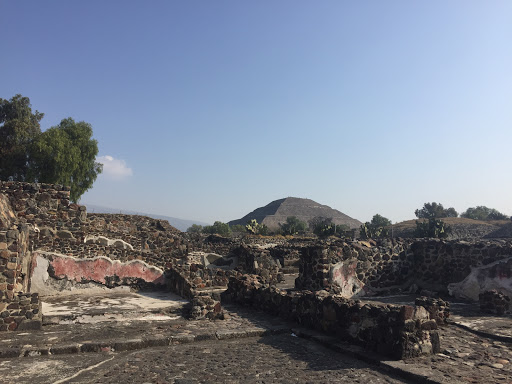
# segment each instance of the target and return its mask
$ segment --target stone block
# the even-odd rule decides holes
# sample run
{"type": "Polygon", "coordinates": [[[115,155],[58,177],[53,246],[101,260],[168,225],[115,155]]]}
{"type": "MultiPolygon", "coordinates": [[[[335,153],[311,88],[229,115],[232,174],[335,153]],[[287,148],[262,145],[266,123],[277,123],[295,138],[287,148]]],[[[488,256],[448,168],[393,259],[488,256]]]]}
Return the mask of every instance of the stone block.
{"type": "Polygon", "coordinates": [[[410,320],[413,319],[415,308],[411,306],[407,305],[405,305],[401,307],[400,312],[400,320],[405,323],[406,320],[410,320]]]}
{"type": "Polygon", "coordinates": [[[9,250],[5,249],[6,250],[1,250],[0,253],[0,258],[6,259],[10,259],[11,253],[9,250]]]}

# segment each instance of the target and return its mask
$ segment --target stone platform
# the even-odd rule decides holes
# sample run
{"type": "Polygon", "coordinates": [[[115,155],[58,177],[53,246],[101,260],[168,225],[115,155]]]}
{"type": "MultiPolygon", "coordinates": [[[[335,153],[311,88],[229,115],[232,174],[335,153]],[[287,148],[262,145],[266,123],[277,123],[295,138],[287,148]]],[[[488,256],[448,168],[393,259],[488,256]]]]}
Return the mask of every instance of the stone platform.
{"type": "Polygon", "coordinates": [[[123,322],[134,321],[160,321],[176,319],[181,316],[184,306],[189,302],[174,294],[167,292],[131,292],[129,288],[115,289],[103,294],[95,294],[91,295],[75,294],[63,296],[50,296],[43,299],[42,309],[44,325],[55,324],[72,324],[95,323],[107,321],[123,322]]]}

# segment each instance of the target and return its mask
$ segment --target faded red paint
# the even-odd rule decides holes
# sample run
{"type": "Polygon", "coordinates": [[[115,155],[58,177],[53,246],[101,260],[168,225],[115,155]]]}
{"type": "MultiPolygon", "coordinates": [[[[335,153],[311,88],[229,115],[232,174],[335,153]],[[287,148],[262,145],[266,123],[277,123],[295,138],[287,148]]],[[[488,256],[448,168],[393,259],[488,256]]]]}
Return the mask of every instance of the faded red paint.
{"type": "Polygon", "coordinates": [[[50,264],[54,271],[54,275],[59,278],[66,278],[69,280],[73,280],[79,283],[85,281],[94,281],[99,283],[106,284],[105,276],[117,276],[122,280],[125,278],[139,278],[147,282],[160,283],[164,283],[163,272],[144,263],[137,261],[127,263],[123,263],[105,258],[85,259],[77,259],[70,257],[60,257],[52,256],[50,264]]]}

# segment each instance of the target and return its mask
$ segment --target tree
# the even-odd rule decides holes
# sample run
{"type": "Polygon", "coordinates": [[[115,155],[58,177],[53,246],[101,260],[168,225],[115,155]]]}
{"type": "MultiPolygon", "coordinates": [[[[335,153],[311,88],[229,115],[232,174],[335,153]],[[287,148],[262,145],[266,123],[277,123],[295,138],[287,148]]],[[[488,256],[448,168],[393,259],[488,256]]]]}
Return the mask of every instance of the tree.
{"type": "Polygon", "coordinates": [[[430,203],[425,203],[422,209],[417,209],[414,214],[419,218],[427,218],[425,219],[433,218],[456,217],[459,215],[454,208],[444,209],[443,205],[435,202],[430,203]]]}
{"type": "Polygon", "coordinates": [[[40,122],[44,114],[37,111],[33,114],[29,98],[18,94],[8,100],[0,98],[0,179],[8,180],[9,179],[23,181],[28,181],[27,176],[29,165],[29,157],[28,148],[34,139],[41,133],[40,122]]]}
{"type": "Polygon", "coordinates": [[[390,220],[378,214],[375,214],[372,219],[371,222],[367,222],[363,224],[360,228],[360,237],[364,239],[373,238],[378,238],[385,237],[389,236],[389,229],[388,227],[392,224],[390,220]]]}
{"type": "Polygon", "coordinates": [[[91,187],[98,175],[102,170],[102,165],[94,161],[98,153],[97,141],[92,139],[92,129],[89,123],[77,122],[70,118],[62,120],[60,124],[41,133],[40,122],[44,115],[36,110],[33,114],[29,98],[17,94],[9,100],[0,99],[0,165],[0,179],[33,182],[40,182],[66,185],[71,187],[70,197],[73,202],[77,202],[82,194],[91,187]]]}
{"type": "Polygon", "coordinates": [[[204,226],[202,230],[203,233],[208,234],[218,234],[223,236],[227,236],[231,233],[230,228],[228,224],[227,223],[223,223],[219,221],[215,221],[213,225],[209,226],[204,226]]]}
{"type": "Polygon", "coordinates": [[[325,237],[329,236],[334,235],[336,231],[336,226],[334,222],[333,224],[332,218],[320,217],[321,216],[313,218],[309,221],[309,225],[312,230],[314,234],[320,237],[325,237]]]}
{"type": "Polygon", "coordinates": [[[237,225],[231,225],[230,228],[232,232],[237,233],[244,233],[246,232],[246,228],[245,226],[240,224],[235,224],[237,225]]]}
{"type": "Polygon", "coordinates": [[[304,222],[300,220],[295,216],[291,216],[286,218],[286,222],[282,224],[279,224],[279,226],[283,235],[295,235],[299,233],[303,233],[306,229],[308,225],[304,222]]]}
{"type": "Polygon", "coordinates": [[[201,233],[203,226],[196,224],[192,224],[187,230],[188,233],[201,233]]]}
{"type": "Polygon", "coordinates": [[[478,207],[469,208],[461,214],[461,217],[477,220],[506,220],[510,217],[492,208],[489,208],[485,206],[476,206],[478,207]]]}
{"type": "Polygon", "coordinates": [[[414,237],[421,238],[425,237],[432,238],[446,238],[452,232],[451,227],[442,221],[434,218],[430,218],[426,221],[420,221],[416,220],[416,228],[414,233],[414,237]]]}
{"type": "Polygon", "coordinates": [[[85,122],[75,122],[72,118],[62,119],[59,125],[51,128],[38,135],[31,145],[29,151],[32,164],[28,172],[28,178],[35,181],[56,184],[63,184],[71,187],[70,199],[74,202],[78,201],[83,193],[91,188],[98,175],[102,170],[102,164],[95,162],[98,151],[97,141],[92,138],[92,126],[85,122]]]}

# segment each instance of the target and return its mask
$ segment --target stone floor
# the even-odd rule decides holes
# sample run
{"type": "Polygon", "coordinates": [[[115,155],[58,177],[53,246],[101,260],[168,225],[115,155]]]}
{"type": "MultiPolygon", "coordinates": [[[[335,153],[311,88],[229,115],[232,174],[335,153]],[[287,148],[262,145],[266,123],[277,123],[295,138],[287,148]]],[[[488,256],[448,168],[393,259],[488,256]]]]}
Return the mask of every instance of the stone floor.
{"type": "Polygon", "coordinates": [[[59,299],[46,300],[44,314],[50,319],[41,331],[3,333],[0,342],[0,383],[87,382],[128,382],[178,383],[219,382],[234,383],[341,382],[382,383],[386,382],[473,383],[512,383],[512,343],[490,337],[508,334],[512,325],[510,317],[476,316],[469,307],[453,305],[455,321],[467,323],[467,330],[455,325],[449,325],[441,329],[441,354],[402,361],[390,361],[330,337],[248,308],[226,306],[226,320],[205,320],[189,321],[178,315],[186,302],[175,296],[159,294],[134,294],[125,292],[110,295],[66,297],[59,299]]]}
{"type": "Polygon", "coordinates": [[[128,289],[117,289],[108,294],[83,295],[79,294],[44,297],[42,305],[43,319],[45,325],[51,324],[94,323],[107,321],[162,320],[177,319],[188,301],[172,293],[164,292],[132,292],[128,289]]]}
{"type": "Polygon", "coordinates": [[[167,346],[127,352],[86,354],[77,359],[69,355],[61,355],[18,359],[14,362],[0,360],[0,374],[8,373],[10,381],[18,383],[201,383],[400,383],[406,382],[394,376],[376,369],[372,365],[330,350],[318,344],[286,334],[272,336],[231,339],[222,342],[207,340],[188,344],[167,346]]]}

